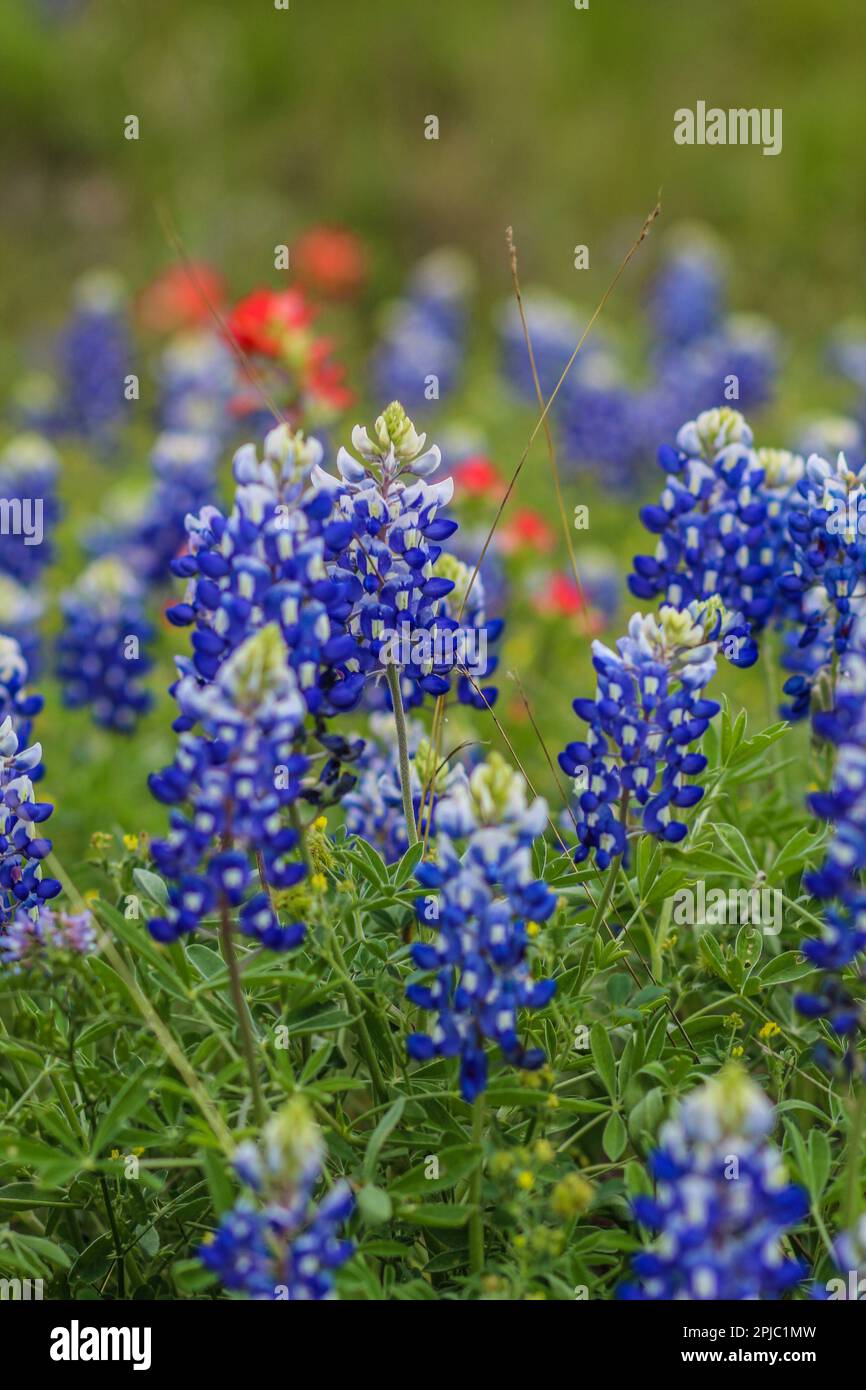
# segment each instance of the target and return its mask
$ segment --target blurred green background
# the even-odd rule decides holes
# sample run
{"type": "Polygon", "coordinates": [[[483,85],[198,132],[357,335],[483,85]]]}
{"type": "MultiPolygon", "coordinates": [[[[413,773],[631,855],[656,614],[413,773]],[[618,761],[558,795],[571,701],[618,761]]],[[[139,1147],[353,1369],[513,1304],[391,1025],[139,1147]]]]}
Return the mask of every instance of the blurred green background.
{"type": "MultiPolygon", "coordinates": [[[[468,251],[482,277],[473,358],[455,414],[487,431],[493,456],[507,475],[520,455],[534,418],[492,384],[491,309],[510,292],[504,228],[514,225],[524,283],[544,283],[591,310],[662,187],[663,215],[605,311],[605,326],[634,330],[664,228],[687,218],[709,223],[729,244],[732,307],[768,314],[785,335],[782,391],[761,433],[764,442],[787,442],[786,421],[823,408],[844,408],[851,393],[826,376],[822,341],[863,302],[866,102],[862,0],[742,0],[697,4],[690,0],[591,0],[585,12],[568,0],[292,0],[286,12],[266,0],[0,0],[0,120],[5,148],[0,240],[3,323],[0,376],[6,390],[67,312],[72,281],[92,265],[114,266],[135,290],[174,258],[159,221],[159,206],[169,207],[191,255],[218,264],[239,296],[261,283],[278,284],[272,249],[316,222],[338,222],[358,233],[370,247],[371,277],[358,316],[335,321],[362,400],[352,417],[369,418],[378,403],[363,398],[362,368],[378,305],[399,290],[416,257],[446,242],[468,251]],[[673,112],[700,99],[716,105],[782,107],[784,144],[777,159],[750,147],[680,148],[673,142],[673,112]],[[590,246],[590,270],[574,270],[574,245],[590,246]],[[140,140],[123,139],[124,117],[139,116],[140,140]],[[425,116],[440,118],[440,140],[424,140],[425,116]]],[[[172,753],[165,700],[133,743],[94,731],[84,715],[63,714],[48,682],[49,708],[39,725],[58,811],[51,825],[61,856],[77,866],[93,828],[159,829],[164,815],[146,793],[145,772],[172,753]]],[[[517,605],[502,665],[520,669],[555,750],[574,732],[569,700],[589,681],[587,644],[571,624],[545,630],[517,605]]],[[[67,508],[57,585],[80,567],[79,525],[100,503],[107,471],[78,451],[67,451],[63,487],[67,508]]],[[[634,500],[570,485],[567,502],[592,501],[592,543],[613,547],[625,574],[641,533],[634,500]]],[[[539,439],[519,484],[518,499],[555,515],[543,442],[539,439]]],[[[109,473],[145,473],[148,435],[144,427],[109,473]]],[[[543,759],[524,723],[513,734],[544,789],[550,790],[543,759]]],[[[728,687],[753,699],[755,681],[737,676],[728,687]]]]}

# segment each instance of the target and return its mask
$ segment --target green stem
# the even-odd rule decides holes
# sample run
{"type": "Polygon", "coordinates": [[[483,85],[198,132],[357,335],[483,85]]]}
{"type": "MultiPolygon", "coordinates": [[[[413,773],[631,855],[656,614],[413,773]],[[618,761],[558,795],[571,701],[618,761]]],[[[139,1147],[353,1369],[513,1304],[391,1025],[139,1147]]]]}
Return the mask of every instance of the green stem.
{"type": "Polygon", "coordinates": [[[297,804],[294,800],[289,807],[289,815],[290,823],[298,838],[298,849],[309,873],[313,872],[306,839],[305,830],[301,820],[297,804]]]}
{"type": "MultiPolygon", "coordinates": [[[[484,1217],[482,1201],[483,1167],[483,1152],[472,1175],[469,1194],[473,1210],[470,1217],[469,1234],[469,1250],[470,1272],[474,1275],[481,1275],[484,1267],[484,1217]]],[[[472,1144],[481,1148],[483,1143],[484,1125],[484,1096],[483,1092],[474,1099],[472,1110],[472,1144]]]]}
{"type": "Polygon", "coordinates": [[[356,1025],[361,1048],[370,1071],[371,1081],[375,1097],[378,1103],[384,1103],[387,1096],[387,1088],[364,1017],[364,999],[351,977],[335,932],[332,932],[331,937],[337,971],[342,980],[347,1004],[351,1010],[357,1010],[358,1014],[356,1025]]]}
{"type": "Polygon", "coordinates": [[[856,1096],[851,1108],[848,1141],[845,1220],[847,1231],[853,1232],[860,1210],[861,1192],[860,1172],[861,1168],[861,1152],[864,1124],[866,1117],[866,1084],[860,1082],[857,1086],[856,1096]]]}
{"type": "Polygon", "coordinates": [[[602,896],[596,904],[587,936],[587,944],[584,948],[577,969],[577,991],[581,990],[589,968],[589,958],[592,954],[592,948],[599,928],[603,922],[614,884],[620,871],[620,859],[611,859],[602,893],[602,896]]]}
{"type": "MultiPolygon", "coordinates": [[[[104,930],[99,947],[125,985],[133,1001],[184,1081],[225,1154],[231,1157],[236,1146],[232,1135],[189,1062],[154,1007],[138,985],[126,962],[104,930]]],[[[91,911],[53,851],[44,862],[50,867],[52,875],[61,882],[67,894],[77,905],[79,911],[91,911]]]]}
{"type": "Polygon", "coordinates": [[[260,1084],[250,1015],[243,993],[234,942],[228,904],[223,897],[221,905],[221,917],[220,936],[222,952],[227,967],[234,1006],[238,1020],[251,1088],[254,1111],[257,1123],[261,1128],[267,1117],[260,1084]]]}
{"type": "Polygon", "coordinates": [[[418,841],[411,787],[411,779],[406,724],[400,688],[400,679],[397,667],[393,664],[387,664],[387,679],[392,700],[398,746],[401,790],[408,842],[411,847],[418,841]]]}

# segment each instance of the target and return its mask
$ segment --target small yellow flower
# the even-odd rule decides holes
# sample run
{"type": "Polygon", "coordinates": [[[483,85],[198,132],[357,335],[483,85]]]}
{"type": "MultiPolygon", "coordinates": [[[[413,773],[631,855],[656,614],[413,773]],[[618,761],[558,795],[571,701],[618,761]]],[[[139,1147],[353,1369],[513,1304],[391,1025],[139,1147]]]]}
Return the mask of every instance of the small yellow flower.
{"type": "Polygon", "coordinates": [[[324,832],[327,828],[327,818],[324,816],[318,816],[312,823],[312,828],[319,832],[324,832]]]}
{"type": "Polygon", "coordinates": [[[85,903],[92,904],[99,900],[100,895],[97,889],[89,889],[84,892],[83,896],[85,903]]]}
{"type": "Polygon", "coordinates": [[[314,873],[310,879],[310,885],[313,890],[322,894],[327,888],[327,880],[324,874],[320,873],[314,873]]]}
{"type": "Polygon", "coordinates": [[[559,1107],[559,1099],[556,1095],[552,1094],[547,1098],[546,1104],[547,1108],[554,1109],[559,1107]]]}
{"type": "Polygon", "coordinates": [[[144,1147],[137,1147],[132,1149],[132,1154],[137,1157],[142,1155],[144,1152],[144,1147]]]}
{"type": "Polygon", "coordinates": [[[549,1163],[553,1161],[555,1157],[555,1151],[553,1145],[547,1140],[542,1139],[537,1141],[534,1147],[535,1157],[542,1163],[549,1163]]]}
{"type": "Polygon", "coordinates": [[[521,1249],[526,1246],[526,1237],[521,1234],[516,1234],[513,1239],[514,1248],[521,1249]]]}
{"type": "Polygon", "coordinates": [[[207,1232],[203,1237],[201,1243],[205,1245],[210,1245],[214,1242],[215,1238],[215,1232],[207,1232]]]}
{"type": "Polygon", "coordinates": [[[781,1030],[780,1026],[773,1021],[769,1020],[761,1027],[758,1033],[758,1037],[764,1039],[770,1039],[780,1034],[781,1030]]]}
{"type": "Polygon", "coordinates": [[[591,1184],[577,1173],[570,1173],[557,1183],[551,1195],[551,1206],[555,1214],[564,1219],[578,1215],[587,1209],[592,1199],[594,1190],[591,1184]]]}
{"type": "Polygon", "coordinates": [[[743,1046],[736,1046],[731,1051],[731,1056],[735,1058],[741,1058],[744,1054],[744,1050],[743,1046]]]}
{"type": "Polygon", "coordinates": [[[137,850],[138,846],[138,836],[131,834],[123,834],[123,844],[126,850],[133,852],[137,850]]]}
{"type": "Polygon", "coordinates": [[[493,1176],[501,1176],[510,1171],[513,1164],[512,1156],[508,1151],[504,1150],[495,1152],[490,1159],[489,1170],[493,1176]]]}
{"type": "Polygon", "coordinates": [[[527,921],[525,925],[525,929],[528,936],[532,938],[536,937],[540,931],[540,924],[534,921],[527,921]]]}
{"type": "Polygon", "coordinates": [[[533,1188],[535,1181],[534,1175],[529,1170],[523,1169],[517,1176],[517,1184],[523,1191],[528,1191],[533,1188]]]}

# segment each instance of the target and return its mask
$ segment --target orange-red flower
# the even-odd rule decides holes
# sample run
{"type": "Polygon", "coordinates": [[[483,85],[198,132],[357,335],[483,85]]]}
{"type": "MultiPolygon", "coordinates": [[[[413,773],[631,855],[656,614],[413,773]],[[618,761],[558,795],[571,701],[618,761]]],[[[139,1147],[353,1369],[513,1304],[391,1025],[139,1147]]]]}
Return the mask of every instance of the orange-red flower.
{"type": "Polygon", "coordinates": [[[218,309],[224,300],[225,283],[221,274],[213,267],[203,262],[172,265],[154,278],[140,294],[138,304],[140,321],[146,329],[160,334],[201,327],[209,321],[211,307],[218,309]]]}
{"type": "Polygon", "coordinates": [[[531,509],[519,509],[513,516],[499,531],[499,548],[507,554],[520,549],[529,549],[541,552],[549,551],[555,542],[555,532],[542,515],[531,509]]]}
{"type": "Polygon", "coordinates": [[[321,225],[313,227],[300,238],[295,249],[294,265],[299,278],[320,295],[327,298],[345,298],[355,294],[363,283],[366,273],[366,256],[360,239],[345,228],[321,225]]]}
{"type": "Polygon", "coordinates": [[[487,456],[478,454],[468,457],[454,468],[453,477],[458,493],[478,496],[483,495],[498,494],[498,488],[504,485],[504,481],[493,463],[487,456]]]}

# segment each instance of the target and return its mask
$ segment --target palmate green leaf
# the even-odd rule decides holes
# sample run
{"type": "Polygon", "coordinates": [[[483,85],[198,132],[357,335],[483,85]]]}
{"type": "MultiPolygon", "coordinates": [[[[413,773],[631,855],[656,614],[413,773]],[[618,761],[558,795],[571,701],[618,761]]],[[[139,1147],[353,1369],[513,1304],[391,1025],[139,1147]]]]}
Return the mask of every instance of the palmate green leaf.
{"type": "Polygon", "coordinates": [[[616,1101],[617,1095],[616,1060],[607,1030],[604,1024],[596,1023],[590,1031],[590,1047],[593,1060],[600,1078],[612,1101],[616,1101]]]}
{"type": "Polygon", "coordinates": [[[625,1125],[621,1116],[618,1111],[612,1111],[604,1128],[602,1139],[602,1146],[607,1156],[613,1163],[619,1159],[627,1144],[627,1134],[625,1125]]]}
{"type": "Polygon", "coordinates": [[[34,1169],[40,1180],[48,1188],[59,1186],[86,1167],[89,1158],[84,1152],[73,1155],[63,1155],[57,1146],[29,1136],[6,1132],[0,1136],[0,1152],[5,1160],[12,1164],[34,1169]]]}
{"type": "Polygon", "coordinates": [[[402,1116],[406,1101],[405,1096],[399,1096],[378,1122],[370,1137],[365,1155],[362,1171],[365,1181],[370,1181],[375,1173],[380,1152],[388,1137],[399,1122],[402,1116]]]}
{"type": "Polygon", "coordinates": [[[394,1197],[438,1192],[451,1188],[474,1172],[481,1160],[482,1154],[480,1147],[471,1145],[458,1145],[430,1154],[438,1160],[439,1176],[431,1178],[426,1177],[427,1158],[390,1184],[389,1191],[394,1197]]]}
{"type": "Polygon", "coordinates": [[[283,1020],[288,1034],[293,1035],[333,1031],[351,1026],[357,1019],[357,1015],[350,1015],[337,1008],[327,1008],[321,1009],[315,1007],[292,1011],[283,1020]]]}
{"type": "Polygon", "coordinates": [[[68,1269],[71,1263],[70,1257],[57,1242],[46,1237],[18,1231],[0,1231],[0,1269],[5,1273],[10,1267],[32,1277],[41,1278],[50,1277],[52,1269],[68,1269]]]}
{"type": "Polygon", "coordinates": [[[157,904],[160,908],[165,909],[169,907],[169,897],[167,885],[159,875],[147,869],[136,867],[133,871],[133,879],[145,897],[157,904]]]}
{"type": "Polygon", "coordinates": [[[420,842],[409,847],[393,870],[392,879],[394,886],[398,888],[403,886],[411,877],[417,865],[423,856],[424,845],[420,842]]]}
{"type": "Polygon", "coordinates": [[[720,978],[729,984],[728,973],[728,967],[721,949],[715,937],[709,931],[701,935],[699,939],[699,948],[702,955],[708,964],[720,978]]]}
{"type": "Polygon", "coordinates": [[[99,1157],[103,1148],[117,1139],[127,1119],[134,1115],[148,1103],[150,1091],[159,1075],[153,1068],[145,1067],[135,1075],[127,1079],[112,1100],[106,1113],[99,1121],[92,1140],[92,1152],[95,1157],[99,1157]]]}
{"type": "Polygon", "coordinates": [[[34,1210],[40,1207],[70,1209],[70,1196],[64,1189],[42,1189],[33,1184],[25,1182],[12,1182],[0,1187],[0,1213],[5,1212],[34,1210]]]}
{"type": "Polygon", "coordinates": [[[791,950],[782,953],[765,964],[750,981],[755,987],[768,988],[775,985],[795,981],[812,972],[814,968],[798,951],[791,950]]]}
{"type": "Polygon", "coordinates": [[[444,1203],[403,1205],[396,1214],[401,1222],[433,1228],[456,1229],[466,1225],[474,1209],[471,1205],[451,1205],[444,1203]]]}
{"type": "Polygon", "coordinates": [[[792,871],[799,873],[817,860],[827,834],[826,827],[815,828],[805,824],[797,830],[780,850],[768,871],[768,881],[782,883],[792,871]]]}
{"type": "Polygon", "coordinates": [[[392,1202],[389,1194],[382,1189],[371,1184],[367,1183],[357,1193],[357,1201],[358,1209],[362,1218],[367,1225],[374,1226],[383,1224],[392,1218],[392,1202]]]}

